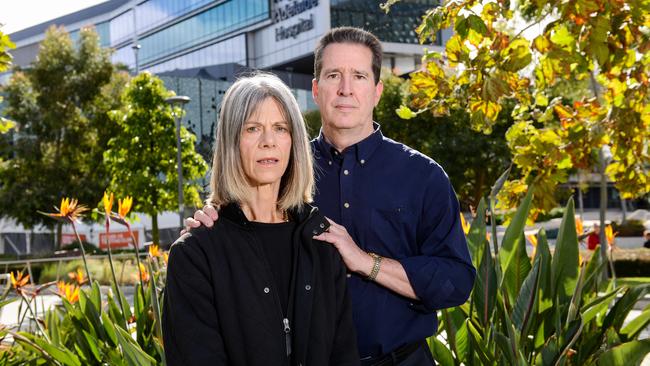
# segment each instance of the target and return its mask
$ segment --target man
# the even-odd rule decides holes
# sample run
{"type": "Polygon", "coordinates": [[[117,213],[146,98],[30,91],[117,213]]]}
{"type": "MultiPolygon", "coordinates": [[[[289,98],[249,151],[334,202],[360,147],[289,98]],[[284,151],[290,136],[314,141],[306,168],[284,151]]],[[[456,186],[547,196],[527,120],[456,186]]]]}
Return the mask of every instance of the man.
{"type": "MultiPolygon", "coordinates": [[[[436,162],[420,153],[383,136],[378,125],[372,119],[373,110],[381,96],[383,85],[379,79],[382,54],[381,44],[373,34],[356,28],[344,27],[332,29],[321,38],[315,50],[315,77],[312,83],[313,97],[320,109],[322,120],[321,134],[312,142],[315,160],[317,189],[314,202],[331,221],[331,229],[315,238],[331,243],[338,249],[348,269],[348,289],[352,299],[353,315],[358,337],[358,345],[363,365],[420,365],[435,364],[424,340],[436,332],[437,325],[436,310],[460,305],[466,301],[473,286],[475,275],[462,229],[458,202],[447,175],[436,162]]],[[[205,212],[197,211],[195,220],[187,219],[187,226],[211,225],[216,216],[215,208],[205,207],[205,212]]]]}

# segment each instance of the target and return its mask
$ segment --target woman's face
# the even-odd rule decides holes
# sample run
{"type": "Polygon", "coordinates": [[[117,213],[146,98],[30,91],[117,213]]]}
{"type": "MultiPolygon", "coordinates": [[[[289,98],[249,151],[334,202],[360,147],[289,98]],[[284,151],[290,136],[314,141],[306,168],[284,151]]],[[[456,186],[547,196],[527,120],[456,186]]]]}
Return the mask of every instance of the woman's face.
{"type": "Polygon", "coordinates": [[[252,186],[258,186],[272,184],[279,184],[288,164],[290,157],[292,141],[289,121],[285,118],[278,103],[272,98],[266,98],[254,111],[250,117],[244,124],[241,134],[240,144],[239,148],[244,172],[252,186]]]}

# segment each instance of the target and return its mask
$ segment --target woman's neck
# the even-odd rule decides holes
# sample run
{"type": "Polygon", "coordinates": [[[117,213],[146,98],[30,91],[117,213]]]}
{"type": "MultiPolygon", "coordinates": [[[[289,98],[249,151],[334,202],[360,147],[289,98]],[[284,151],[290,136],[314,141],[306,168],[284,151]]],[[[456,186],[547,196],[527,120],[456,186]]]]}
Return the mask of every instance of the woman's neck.
{"type": "Polygon", "coordinates": [[[270,185],[264,185],[262,186],[252,187],[248,199],[244,202],[241,203],[241,209],[249,221],[268,223],[278,223],[286,221],[286,213],[279,209],[277,203],[278,200],[279,186],[274,187],[270,185]]]}

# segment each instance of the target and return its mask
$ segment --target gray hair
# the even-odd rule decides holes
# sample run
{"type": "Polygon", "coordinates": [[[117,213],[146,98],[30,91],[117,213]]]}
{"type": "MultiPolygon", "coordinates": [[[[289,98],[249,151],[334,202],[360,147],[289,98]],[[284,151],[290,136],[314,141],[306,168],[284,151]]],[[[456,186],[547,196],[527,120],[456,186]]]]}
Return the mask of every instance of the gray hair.
{"type": "Polygon", "coordinates": [[[258,73],[238,79],[227,91],[222,102],[216,131],[210,184],[211,192],[207,202],[216,206],[232,202],[244,202],[249,193],[249,185],[242,166],[239,147],[244,124],[267,98],[273,98],[278,104],[290,127],[292,141],[289,163],[281,180],[278,201],[279,208],[283,210],[298,208],[312,201],[314,185],[312,153],[302,115],[296,100],[288,87],[275,75],[268,73],[258,73]]]}

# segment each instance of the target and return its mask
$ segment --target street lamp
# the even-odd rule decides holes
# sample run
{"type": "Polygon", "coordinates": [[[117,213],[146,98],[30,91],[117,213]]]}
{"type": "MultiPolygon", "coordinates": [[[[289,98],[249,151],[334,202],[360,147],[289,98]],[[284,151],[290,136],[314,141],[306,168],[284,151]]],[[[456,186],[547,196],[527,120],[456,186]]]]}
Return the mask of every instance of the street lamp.
{"type": "Polygon", "coordinates": [[[140,48],[141,50],[141,45],[137,43],[132,44],[132,48],[134,52],[134,60],[135,64],[134,69],[134,75],[138,75],[139,73],[139,55],[138,55],[140,48]]]}
{"type": "Polygon", "coordinates": [[[173,96],[164,100],[173,107],[178,106],[181,108],[181,113],[177,115],[175,113],[176,127],[177,161],[178,181],[178,189],[179,211],[179,216],[180,228],[183,228],[184,211],[183,200],[183,178],[182,174],[181,143],[180,130],[181,122],[184,106],[192,100],[187,96],[173,96]]]}

